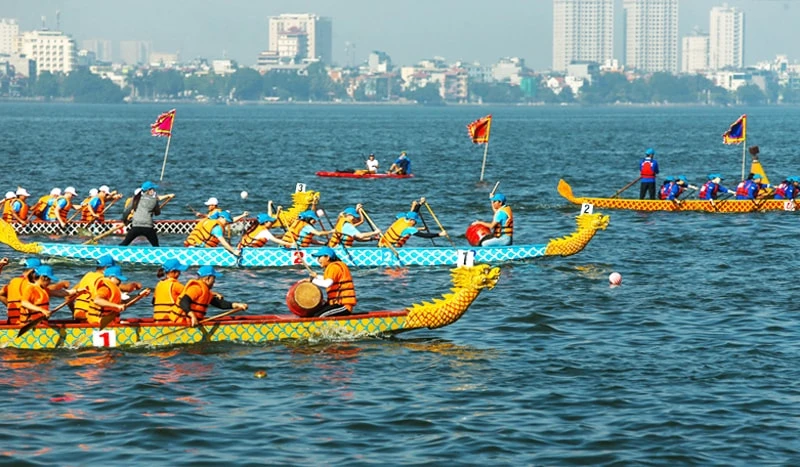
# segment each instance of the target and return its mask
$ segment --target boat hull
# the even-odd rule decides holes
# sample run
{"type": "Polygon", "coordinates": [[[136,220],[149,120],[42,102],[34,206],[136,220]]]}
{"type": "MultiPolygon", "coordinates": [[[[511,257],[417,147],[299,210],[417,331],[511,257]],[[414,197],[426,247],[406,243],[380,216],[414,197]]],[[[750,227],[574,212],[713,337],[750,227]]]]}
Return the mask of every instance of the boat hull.
{"type": "MultiPolygon", "coordinates": [[[[17,235],[47,235],[70,236],[83,236],[90,235],[95,236],[106,233],[110,230],[117,230],[112,235],[123,235],[127,233],[128,226],[121,227],[121,221],[92,222],[75,221],[68,223],[63,229],[58,222],[33,221],[24,225],[17,223],[11,223],[17,235]]],[[[155,221],[155,228],[158,234],[163,235],[173,234],[178,235],[187,235],[191,233],[199,220],[187,219],[185,220],[163,220],[155,221]]],[[[242,233],[256,219],[247,219],[231,224],[232,233],[242,233]]]]}
{"type": "Polygon", "coordinates": [[[347,178],[370,179],[400,178],[414,178],[413,174],[402,175],[400,174],[372,173],[361,174],[349,172],[325,171],[320,171],[315,174],[320,177],[347,178]]]}

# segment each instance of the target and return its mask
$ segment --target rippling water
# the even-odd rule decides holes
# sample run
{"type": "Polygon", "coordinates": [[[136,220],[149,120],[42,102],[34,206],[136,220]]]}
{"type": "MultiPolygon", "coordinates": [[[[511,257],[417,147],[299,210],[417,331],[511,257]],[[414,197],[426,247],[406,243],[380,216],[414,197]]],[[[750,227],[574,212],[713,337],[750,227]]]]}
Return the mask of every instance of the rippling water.
{"type": "MultiPolygon", "coordinates": [[[[328,341],[255,345],[211,345],[140,351],[0,351],[0,462],[40,465],[159,464],[449,465],[798,464],[799,321],[793,301],[798,263],[797,213],[736,214],[611,212],[610,227],[577,256],[504,266],[498,288],[481,296],[461,322],[436,331],[420,331],[385,340],[328,341]],[[606,277],[614,270],[623,274],[624,286],[610,289],[606,277]]],[[[800,172],[795,133],[800,108],[583,108],[282,106],[255,107],[179,106],[163,190],[178,193],[163,217],[184,219],[210,195],[235,212],[264,210],[268,198],[287,206],[297,181],[322,192],[322,206],[333,213],[361,201],[379,225],[385,225],[414,198],[424,195],[459,244],[469,221],[491,216],[486,196],[496,180],[516,211],[516,243],[540,242],[572,232],[577,209],[556,194],[557,179],[566,177],[578,195],[607,196],[637,177],[636,166],[645,148],[654,147],[664,175],[684,173],[697,185],[708,172],[722,172],[732,184],[741,172],[741,146],[722,146],[720,134],[743,112],[749,113],[748,145],[760,145],[764,167],[773,180],[800,172]],[[418,176],[409,180],[346,180],[314,178],[314,171],[360,166],[366,154],[374,151],[385,168],[405,149],[418,176]],[[478,183],[483,150],[467,141],[465,124],[490,112],[494,116],[485,183],[478,183]]],[[[158,179],[166,140],[149,137],[148,126],[166,106],[0,105],[0,147],[5,155],[0,187],[24,186],[37,197],[55,186],[75,185],[82,193],[103,183],[128,193],[145,179],[158,179]]],[[[437,296],[450,287],[447,269],[354,270],[360,309],[394,309],[437,296]]],[[[286,288],[304,274],[298,270],[227,270],[217,288],[263,312],[282,310],[286,288]]],[[[54,264],[61,277],[77,280],[86,268],[65,262],[54,264]]],[[[132,279],[154,284],[153,269],[129,269],[132,279]]],[[[0,277],[4,283],[20,269],[9,265],[0,277]]],[[[0,255],[20,257],[3,246],[0,255]]],[[[182,240],[162,236],[163,244],[182,240]]]]}

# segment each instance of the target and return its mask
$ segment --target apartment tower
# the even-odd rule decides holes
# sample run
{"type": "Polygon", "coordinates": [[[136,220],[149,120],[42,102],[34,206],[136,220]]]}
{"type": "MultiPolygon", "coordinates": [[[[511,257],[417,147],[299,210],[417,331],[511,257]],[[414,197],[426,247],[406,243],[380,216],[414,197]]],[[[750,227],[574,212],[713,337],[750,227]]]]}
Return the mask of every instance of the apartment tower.
{"type": "Polygon", "coordinates": [[[718,70],[728,67],[736,69],[743,69],[744,62],[743,58],[744,49],[743,45],[744,39],[744,14],[741,9],[725,6],[712,8],[710,13],[709,46],[709,65],[712,70],[718,70]]]}
{"type": "Polygon", "coordinates": [[[665,72],[678,73],[678,0],[623,0],[624,18],[624,53],[626,67],[642,72],[665,72]]]}
{"type": "Polygon", "coordinates": [[[553,0],[553,71],[560,72],[565,72],[569,64],[574,61],[589,61],[601,63],[613,59],[614,14],[614,0],[553,0]]]}
{"type": "Polygon", "coordinates": [[[280,58],[318,59],[324,63],[332,64],[332,22],[330,18],[309,14],[283,14],[269,18],[269,51],[277,53],[280,58]]]}

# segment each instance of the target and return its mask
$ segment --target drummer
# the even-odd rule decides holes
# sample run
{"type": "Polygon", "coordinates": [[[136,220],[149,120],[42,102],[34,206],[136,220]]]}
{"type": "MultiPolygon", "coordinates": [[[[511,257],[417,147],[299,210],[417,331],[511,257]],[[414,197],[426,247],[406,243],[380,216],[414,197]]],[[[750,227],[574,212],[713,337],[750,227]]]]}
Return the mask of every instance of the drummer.
{"type": "Polygon", "coordinates": [[[211,292],[217,277],[221,277],[221,273],[217,272],[212,266],[201,266],[197,272],[199,278],[188,281],[185,286],[170,314],[170,320],[176,324],[196,326],[205,316],[209,305],[222,309],[239,308],[245,311],[249,306],[245,303],[228,302],[220,294],[211,292]]]}
{"type": "Polygon", "coordinates": [[[324,269],[322,276],[314,271],[310,272],[311,282],[317,286],[326,288],[327,296],[326,304],[316,310],[313,316],[320,317],[342,316],[351,314],[357,302],[355,289],[351,273],[347,265],[340,261],[333,249],[325,245],[311,255],[317,258],[319,263],[324,269]]]}
{"type": "Polygon", "coordinates": [[[481,240],[480,246],[507,246],[513,244],[513,216],[511,207],[506,204],[506,197],[500,193],[495,193],[490,199],[494,213],[492,222],[478,221],[473,222],[472,225],[481,225],[491,230],[493,236],[487,236],[481,240]]]}

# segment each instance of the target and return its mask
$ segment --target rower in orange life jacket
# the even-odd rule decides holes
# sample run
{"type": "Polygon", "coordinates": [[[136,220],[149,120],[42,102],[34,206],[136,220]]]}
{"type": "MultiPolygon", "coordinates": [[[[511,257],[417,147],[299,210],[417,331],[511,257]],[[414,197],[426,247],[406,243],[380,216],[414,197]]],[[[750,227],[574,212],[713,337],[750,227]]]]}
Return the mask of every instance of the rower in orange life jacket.
{"type": "Polygon", "coordinates": [[[55,220],[59,222],[62,227],[65,226],[69,216],[69,211],[73,209],[72,200],[73,196],[77,195],[74,187],[67,187],[64,191],[63,195],[57,198],[54,203],[50,207],[48,213],[48,220],[55,220]]]}
{"type": "Polygon", "coordinates": [[[645,196],[649,194],[649,199],[654,200],[656,191],[655,184],[656,176],[659,172],[659,167],[657,162],[654,158],[655,152],[653,148],[648,148],[645,153],[645,157],[640,162],[640,179],[641,183],[640,188],[640,194],[639,199],[645,199],[645,196]]]}
{"type": "Polygon", "coordinates": [[[159,271],[159,275],[162,279],[157,283],[153,296],[153,301],[154,313],[153,317],[155,321],[170,321],[172,312],[178,303],[178,299],[184,290],[184,285],[179,282],[179,278],[182,271],[186,271],[189,267],[184,265],[174,258],[166,261],[159,271]]]}
{"type": "Polygon", "coordinates": [[[185,286],[170,314],[170,320],[176,324],[196,326],[206,315],[209,304],[222,309],[239,308],[245,311],[248,307],[247,303],[228,302],[219,294],[213,293],[212,289],[217,277],[222,275],[211,266],[201,266],[197,272],[199,278],[188,281],[185,286]]]}
{"type": "Polygon", "coordinates": [[[100,218],[104,208],[105,203],[103,197],[99,195],[99,191],[93,187],[89,192],[89,196],[82,201],[80,205],[81,209],[81,221],[86,222],[92,222],[96,221],[101,222],[100,218]]]}
{"type": "Polygon", "coordinates": [[[7,324],[15,324],[19,322],[20,314],[20,304],[23,294],[27,288],[33,284],[32,277],[36,268],[42,265],[41,261],[37,258],[27,258],[24,263],[25,269],[20,276],[14,277],[0,291],[0,299],[7,307],[7,324]]]}
{"type": "Polygon", "coordinates": [[[15,222],[24,225],[28,223],[29,208],[26,202],[27,198],[31,195],[23,188],[19,186],[15,193],[15,197],[7,201],[3,207],[2,215],[2,219],[7,222],[15,222]]]}
{"type": "MultiPolygon", "coordinates": [[[[120,266],[115,265],[105,269],[103,277],[98,279],[93,286],[92,294],[92,298],[86,318],[89,324],[99,324],[106,315],[115,315],[112,323],[119,323],[120,319],[120,313],[126,309],[126,305],[123,299],[120,284],[129,279],[122,272],[120,266]]],[[[150,290],[146,289],[139,294],[145,296],[150,295],[150,290]]]]}
{"type": "Polygon", "coordinates": [[[347,315],[351,314],[357,303],[356,292],[351,273],[347,265],[341,262],[332,248],[324,246],[312,255],[317,258],[324,271],[322,275],[315,272],[310,273],[312,283],[320,287],[326,287],[327,303],[314,312],[314,316],[323,317],[347,315]]]}
{"type": "Polygon", "coordinates": [[[20,307],[19,324],[24,324],[37,319],[44,315],[47,319],[50,315],[49,307],[50,299],[50,295],[47,287],[52,282],[57,282],[59,279],[55,276],[51,267],[47,265],[41,265],[34,269],[36,280],[23,290],[20,302],[20,307]]]}
{"type": "Polygon", "coordinates": [[[513,214],[510,206],[506,205],[506,198],[502,193],[497,193],[491,197],[492,207],[494,214],[492,222],[478,221],[473,222],[473,224],[478,224],[488,228],[492,231],[493,235],[484,237],[479,245],[484,246],[507,246],[513,244],[513,214]]]}
{"type": "Polygon", "coordinates": [[[374,230],[369,232],[363,233],[356,228],[364,222],[364,218],[359,214],[364,207],[360,204],[355,207],[347,207],[339,216],[328,244],[329,247],[334,247],[342,243],[347,247],[353,246],[354,241],[359,241],[364,242],[377,239],[380,234],[380,230],[374,230]]]}
{"type": "Polygon", "coordinates": [[[247,230],[242,236],[238,245],[239,249],[246,247],[253,248],[259,248],[265,246],[269,241],[288,248],[293,248],[297,245],[293,243],[286,242],[274,236],[270,231],[277,219],[265,213],[259,213],[256,218],[258,222],[247,230]]]}
{"type": "Polygon", "coordinates": [[[241,249],[236,249],[232,247],[224,237],[224,227],[233,220],[228,211],[221,211],[206,219],[200,220],[184,242],[184,246],[189,247],[204,247],[213,248],[221,245],[232,254],[236,256],[241,256],[241,249]]]}
{"type": "Polygon", "coordinates": [[[319,221],[319,217],[312,210],[307,210],[300,213],[296,219],[292,222],[283,238],[284,241],[292,243],[297,242],[300,246],[305,247],[314,244],[323,244],[314,239],[315,236],[329,236],[333,231],[319,231],[314,228],[314,224],[319,221]]]}

